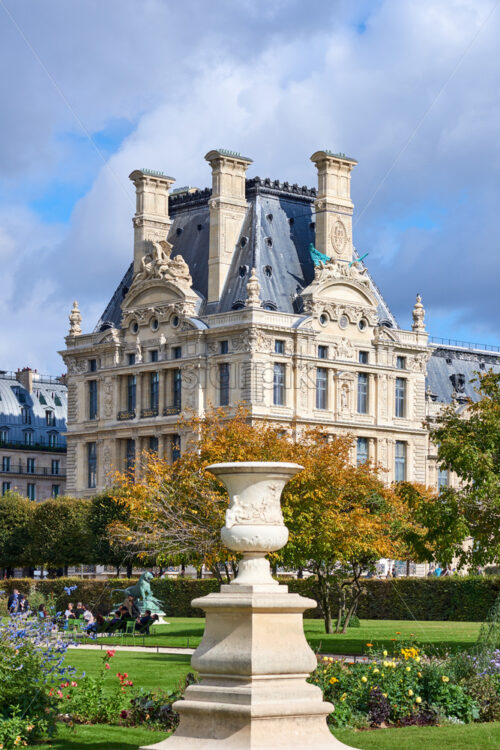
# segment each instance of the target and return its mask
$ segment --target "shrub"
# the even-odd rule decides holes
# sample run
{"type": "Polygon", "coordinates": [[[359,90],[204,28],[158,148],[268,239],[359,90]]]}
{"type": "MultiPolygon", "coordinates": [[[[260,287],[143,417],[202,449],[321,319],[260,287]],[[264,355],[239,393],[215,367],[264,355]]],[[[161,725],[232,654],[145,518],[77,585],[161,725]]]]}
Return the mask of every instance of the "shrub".
{"type": "Polygon", "coordinates": [[[115,655],[115,650],[111,649],[104,655],[98,675],[94,677],[83,675],[77,680],[65,681],[61,682],[56,694],[62,710],[62,704],[64,704],[64,711],[70,715],[73,721],[80,723],[117,723],[121,712],[125,707],[129,699],[127,693],[129,688],[133,687],[133,681],[128,678],[128,674],[117,673],[116,678],[111,685],[106,679],[107,672],[111,669],[110,661],[115,655]]]}
{"type": "Polygon", "coordinates": [[[157,729],[165,731],[174,731],[179,724],[179,714],[173,709],[173,704],[182,698],[186,688],[198,680],[193,673],[189,673],[184,680],[180,683],[175,691],[162,692],[158,691],[142,691],[130,701],[130,707],[121,712],[121,719],[127,726],[135,726],[145,723],[157,729]]]}
{"type": "MultiPolygon", "coordinates": [[[[348,628],[357,628],[361,627],[361,622],[358,616],[356,615],[352,615],[348,623],[348,628]]],[[[346,617],[344,616],[341,620],[341,627],[343,627],[344,626],[346,617]]]]}

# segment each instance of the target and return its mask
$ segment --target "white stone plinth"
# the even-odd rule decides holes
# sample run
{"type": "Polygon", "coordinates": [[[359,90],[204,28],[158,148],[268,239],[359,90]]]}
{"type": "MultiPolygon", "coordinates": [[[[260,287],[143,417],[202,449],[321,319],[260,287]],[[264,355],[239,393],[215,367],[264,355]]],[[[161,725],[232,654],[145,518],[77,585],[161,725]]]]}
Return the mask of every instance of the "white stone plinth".
{"type": "Polygon", "coordinates": [[[326,717],[333,709],[331,704],[324,702],[320,688],[305,681],[316,666],[316,658],[306,641],[303,628],[303,612],[316,606],[315,601],[288,592],[287,586],[280,585],[271,578],[265,552],[269,549],[279,549],[286,541],[287,531],[283,523],[279,502],[282,486],[303,467],[291,464],[220,464],[209,468],[226,483],[231,497],[223,538],[228,546],[234,545],[244,556],[237,578],[229,585],[222,585],[221,591],[192,601],[193,606],[206,611],[205,635],[192,657],[192,666],[199,673],[200,682],[187,688],[184,700],[174,703],[180,715],[180,725],[172,737],[149,747],[164,750],[338,750],[348,747],[335,739],[328,729],[326,717]]]}

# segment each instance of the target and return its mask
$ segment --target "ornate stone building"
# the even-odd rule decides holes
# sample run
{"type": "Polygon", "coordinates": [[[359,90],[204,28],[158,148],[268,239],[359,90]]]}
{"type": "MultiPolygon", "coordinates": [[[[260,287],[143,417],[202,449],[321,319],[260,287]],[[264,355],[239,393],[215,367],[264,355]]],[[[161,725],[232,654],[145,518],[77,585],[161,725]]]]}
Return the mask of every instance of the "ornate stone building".
{"type": "Polygon", "coordinates": [[[401,329],[353,246],[350,182],[355,159],[321,150],[311,156],[318,173],[317,190],[259,178],[245,179],[251,160],[221,148],[205,155],[212,171],[212,188],[203,190],[184,188],[170,192],[174,179],[156,171],[138,170],[129,175],[136,188],[133,260],[93,332],[82,334],[77,303],[73,308],[63,357],[68,369],[68,492],[86,496],[105,486],[112,468],[133,468],[145,448],[173,460],[182,449],[185,438],[177,425],[180,413],[201,413],[210,404],[229,408],[245,401],[253,420],[266,419],[295,426],[319,425],[332,434],[354,434],[353,460],[373,459],[387,467],[387,480],[402,479],[438,484],[437,468],[423,420],[444,402],[470,394],[469,375],[483,361],[498,368],[498,356],[429,344],[421,299],[417,294],[411,331],[401,329]]]}
{"type": "Polygon", "coordinates": [[[0,487],[2,496],[11,489],[33,500],[41,500],[65,494],[66,477],[66,386],[61,379],[42,376],[28,367],[14,373],[0,372],[0,487]]]}

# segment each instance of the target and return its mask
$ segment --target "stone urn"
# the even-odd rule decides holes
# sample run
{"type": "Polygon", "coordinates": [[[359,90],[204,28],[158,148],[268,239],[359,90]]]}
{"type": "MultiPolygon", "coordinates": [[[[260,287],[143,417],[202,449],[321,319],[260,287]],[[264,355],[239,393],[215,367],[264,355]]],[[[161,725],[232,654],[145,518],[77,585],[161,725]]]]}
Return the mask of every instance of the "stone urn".
{"type": "Polygon", "coordinates": [[[256,584],[277,586],[278,582],[272,578],[267,554],[278,550],[286,545],[288,538],[288,530],[284,523],[280,502],[281,493],[286,483],[304,468],[297,464],[272,462],[240,462],[238,463],[224,463],[209,465],[207,469],[224,483],[230,496],[230,504],[226,514],[226,522],[221,531],[221,539],[229,549],[242,554],[238,569],[238,574],[231,585],[245,585],[256,584]]]}

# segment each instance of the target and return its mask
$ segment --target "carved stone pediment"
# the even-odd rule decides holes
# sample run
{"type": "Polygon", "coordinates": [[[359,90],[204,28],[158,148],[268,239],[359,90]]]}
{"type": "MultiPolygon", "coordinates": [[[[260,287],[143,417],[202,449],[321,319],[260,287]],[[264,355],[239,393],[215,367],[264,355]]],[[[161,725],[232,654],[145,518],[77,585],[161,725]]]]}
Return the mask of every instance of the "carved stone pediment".
{"type": "Polygon", "coordinates": [[[351,265],[344,261],[334,259],[316,266],[314,280],[302,293],[304,311],[317,315],[321,305],[332,307],[332,319],[336,319],[339,315],[338,308],[342,306],[350,318],[359,320],[360,316],[370,317],[370,324],[376,324],[377,300],[370,286],[370,281],[366,274],[366,269],[360,269],[357,264],[351,265]]]}

